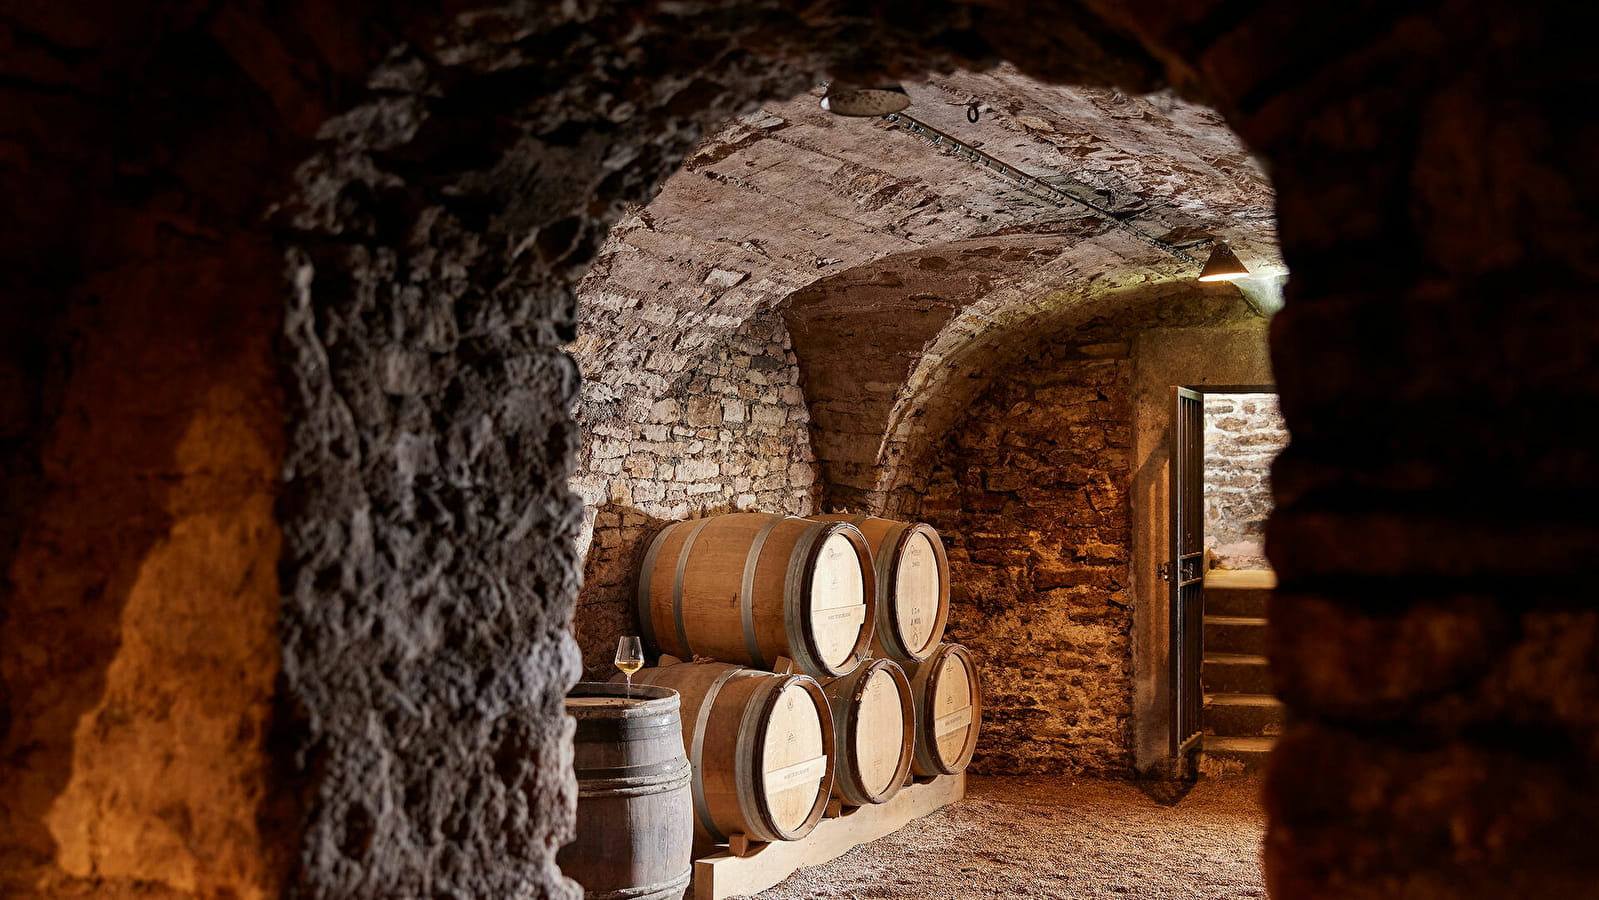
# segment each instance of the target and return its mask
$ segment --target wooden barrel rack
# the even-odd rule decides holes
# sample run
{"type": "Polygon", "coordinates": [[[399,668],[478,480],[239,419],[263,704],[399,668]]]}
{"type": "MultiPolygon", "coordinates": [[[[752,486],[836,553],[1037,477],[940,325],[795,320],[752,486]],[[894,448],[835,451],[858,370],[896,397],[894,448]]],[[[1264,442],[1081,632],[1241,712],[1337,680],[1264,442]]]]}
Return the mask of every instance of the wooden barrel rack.
{"type": "Polygon", "coordinates": [[[982,706],[977,667],[967,648],[943,641],[949,614],[950,572],[942,541],[931,525],[867,516],[798,517],[757,513],[733,513],[668,524],[650,539],[639,575],[636,603],[640,633],[661,664],[635,673],[635,685],[679,693],[680,739],[688,764],[696,898],[714,900],[767,888],[798,867],[822,862],[960,798],[976,743],[982,706]]]}

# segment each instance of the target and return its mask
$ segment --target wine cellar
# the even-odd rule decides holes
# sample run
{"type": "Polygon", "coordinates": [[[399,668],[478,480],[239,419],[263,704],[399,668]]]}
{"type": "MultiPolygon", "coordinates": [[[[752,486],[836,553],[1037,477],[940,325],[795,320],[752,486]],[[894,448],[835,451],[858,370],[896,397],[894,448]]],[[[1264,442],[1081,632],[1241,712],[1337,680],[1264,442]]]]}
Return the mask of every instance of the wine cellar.
{"type": "MultiPolygon", "coordinates": [[[[907,87],[911,108],[872,124],[821,108],[816,90],[731,123],[709,138],[652,202],[621,222],[578,287],[590,330],[574,351],[585,380],[574,411],[584,434],[573,484],[585,500],[585,577],[574,627],[589,680],[624,682],[616,643],[636,633],[649,663],[634,679],[679,691],[682,747],[694,772],[693,895],[704,900],[757,892],[924,818],[966,796],[968,768],[981,778],[1063,775],[1123,782],[1138,771],[1227,777],[1255,774],[1281,726],[1268,685],[1219,696],[1221,704],[1249,704],[1255,718],[1174,752],[1167,743],[1166,648],[1137,645],[1138,611],[1154,620],[1165,585],[1138,582],[1138,559],[1162,555],[1164,510],[1136,504],[1135,471],[1164,471],[1171,384],[1269,385],[1264,309],[1234,287],[1208,288],[1190,278],[1020,304],[1018,325],[970,336],[976,317],[951,317],[930,299],[977,278],[1071,279],[1075,267],[1161,266],[1162,241],[1138,251],[1109,233],[1063,245],[1033,238],[967,238],[817,277],[793,293],[744,291],[784,276],[785,254],[804,254],[819,236],[739,219],[751,197],[800,197],[794,176],[841,157],[866,167],[897,153],[921,181],[878,211],[837,193],[810,201],[833,215],[829,240],[874,242],[870,216],[894,214],[905,229],[928,228],[925,198],[978,189],[958,212],[979,235],[988,228],[969,207],[984,202],[1004,221],[1086,223],[1068,201],[1042,206],[911,129],[977,133],[955,96],[986,96],[993,107],[1031,103],[1090,123],[1123,102],[1104,92],[1054,93],[1004,73],[907,87]],[[906,360],[951,339],[968,345],[919,389],[873,399],[868,386],[915,380],[906,360]],[[670,306],[691,321],[702,304],[713,310],[694,353],[636,311],[670,306]],[[758,228],[760,254],[726,235],[735,227],[758,228]],[[875,447],[841,437],[890,429],[875,447]],[[788,736],[782,750],[762,742],[775,732],[788,736]],[[893,431],[894,416],[918,425],[893,431]]],[[[1210,406],[1233,430],[1206,455],[1219,491],[1264,474],[1281,427],[1215,395],[1210,406]]],[[[1193,111],[1145,104],[1124,137],[1146,163],[1157,158],[1193,111]]],[[[991,110],[986,153],[1021,160],[1038,145],[1037,128],[991,110]]],[[[1258,508],[1226,534],[1231,563],[1260,565],[1258,508]]],[[[1269,231],[1228,235],[1259,271],[1257,291],[1272,286],[1269,231]]],[[[1270,187],[1258,172],[1231,214],[1246,219],[1269,205],[1270,187]]],[[[1206,674],[1219,687],[1237,663],[1217,636],[1206,674]]],[[[1230,135],[1210,133],[1216,160],[1238,153],[1230,135]]],[[[1213,531],[1245,516],[1217,505],[1213,531]]],[[[1183,169],[1194,192],[1217,170],[1183,169]]],[[[1224,616],[1206,629],[1243,627],[1224,616]]]]}
{"type": "Polygon", "coordinates": [[[1599,891],[1590,838],[1599,828],[1599,613],[1587,589],[1596,447],[1573,417],[1594,399],[1599,186],[1590,155],[1593,12],[1579,5],[1225,2],[832,4],[793,0],[19,2],[0,0],[0,247],[0,896],[25,900],[893,898],[1593,898],[1599,891]]]}

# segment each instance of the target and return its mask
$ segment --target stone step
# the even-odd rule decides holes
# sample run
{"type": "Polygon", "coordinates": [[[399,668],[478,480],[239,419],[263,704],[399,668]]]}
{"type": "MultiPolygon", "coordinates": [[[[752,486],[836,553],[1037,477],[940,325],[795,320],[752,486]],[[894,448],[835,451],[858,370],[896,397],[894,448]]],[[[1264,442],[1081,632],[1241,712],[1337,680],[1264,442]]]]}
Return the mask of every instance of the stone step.
{"type": "Polygon", "coordinates": [[[1266,657],[1260,655],[1217,652],[1207,652],[1203,656],[1202,679],[1205,692],[1211,694],[1271,694],[1273,689],[1266,657]]]}
{"type": "Polygon", "coordinates": [[[1277,587],[1277,580],[1274,572],[1268,569],[1252,570],[1210,569],[1205,574],[1205,582],[1209,587],[1268,590],[1277,587]]]}
{"type": "Polygon", "coordinates": [[[1207,614],[1232,617],[1265,617],[1267,613],[1267,601],[1271,591],[1263,589],[1214,588],[1207,585],[1204,592],[1204,607],[1207,614]]]}
{"type": "Polygon", "coordinates": [[[1200,772],[1208,776],[1258,773],[1263,771],[1269,753],[1275,742],[1275,738],[1263,737],[1204,737],[1202,746],[1199,765],[1200,772]]]}
{"type": "Polygon", "coordinates": [[[1281,733],[1285,721],[1284,708],[1280,701],[1268,694],[1235,693],[1206,695],[1202,716],[1205,734],[1223,737],[1271,737],[1281,733]]]}
{"type": "Polygon", "coordinates": [[[1275,574],[1269,571],[1239,570],[1213,570],[1206,573],[1204,591],[1205,612],[1210,615],[1248,617],[1265,617],[1267,600],[1271,590],[1276,586],[1275,574]]]}
{"type": "Polygon", "coordinates": [[[1260,655],[1265,654],[1266,627],[1267,621],[1264,617],[1207,615],[1203,619],[1204,636],[1204,649],[1208,652],[1219,652],[1260,655]]]}

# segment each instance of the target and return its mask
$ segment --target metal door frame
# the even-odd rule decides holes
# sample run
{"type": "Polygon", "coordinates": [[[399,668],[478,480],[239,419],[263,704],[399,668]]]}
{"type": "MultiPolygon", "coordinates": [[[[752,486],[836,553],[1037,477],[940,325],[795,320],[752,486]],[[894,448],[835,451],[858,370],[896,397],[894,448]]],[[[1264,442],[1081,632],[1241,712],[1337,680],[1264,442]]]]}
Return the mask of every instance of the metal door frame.
{"type": "Polygon", "coordinates": [[[1169,588],[1171,752],[1174,757],[1186,753],[1202,735],[1203,688],[1201,683],[1203,610],[1203,486],[1204,422],[1203,393],[1180,385],[1172,388],[1172,447],[1170,456],[1168,561],[1163,569],[1169,588]]]}

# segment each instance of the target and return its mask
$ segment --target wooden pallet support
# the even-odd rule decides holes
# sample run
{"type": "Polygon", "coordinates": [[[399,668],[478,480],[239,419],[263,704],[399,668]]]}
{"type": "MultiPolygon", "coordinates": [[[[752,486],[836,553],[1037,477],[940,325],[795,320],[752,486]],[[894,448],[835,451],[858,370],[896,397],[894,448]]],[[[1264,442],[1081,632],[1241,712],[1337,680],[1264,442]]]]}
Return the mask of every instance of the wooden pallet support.
{"type": "Polygon", "coordinates": [[[728,897],[753,894],[774,886],[802,867],[817,865],[839,857],[855,847],[892,833],[914,821],[964,797],[965,775],[961,774],[934,778],[906,786],[885,804],[840,809],[839,817],[823,819],[808,836],[801,841],[762,843],[739,839],[745,836],[736,834],[728,850],[695,860],[692,893],[695,900],[723,900],[728,897]]]}

